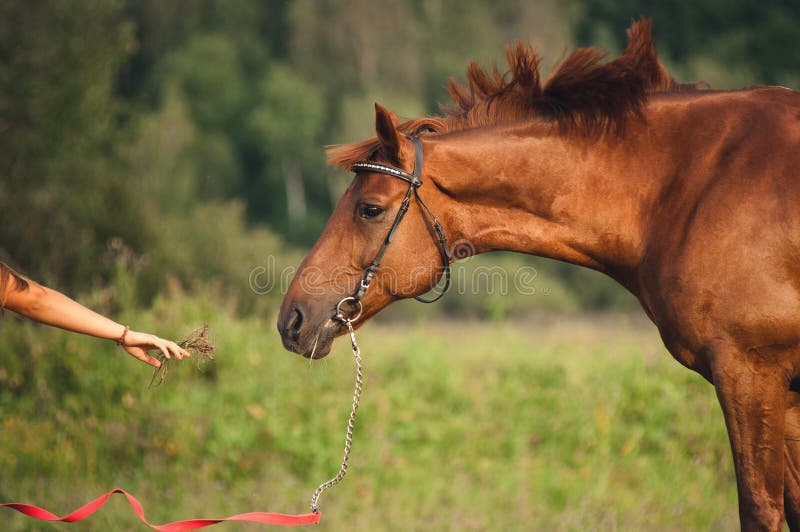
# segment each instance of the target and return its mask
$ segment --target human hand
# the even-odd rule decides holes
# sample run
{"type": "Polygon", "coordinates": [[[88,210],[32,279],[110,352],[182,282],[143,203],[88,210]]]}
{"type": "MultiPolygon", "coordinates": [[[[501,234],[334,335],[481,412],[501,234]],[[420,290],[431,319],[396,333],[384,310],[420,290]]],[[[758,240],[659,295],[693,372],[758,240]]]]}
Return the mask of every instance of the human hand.
{"type": "Polygon", "coordinates": [[[185,357],[190,357],[191,355],[188,351],[178,346],[175,342],[163,339],[151,334],[128,330],[122,340],[120,345],[133,357],[152,366],[157,368],[161,366],[161,362],[156,358],[150,355],[147,351],[156,349],[160,350],[166,359],[171,359],[173,356],[179,360],[185,357]]]}

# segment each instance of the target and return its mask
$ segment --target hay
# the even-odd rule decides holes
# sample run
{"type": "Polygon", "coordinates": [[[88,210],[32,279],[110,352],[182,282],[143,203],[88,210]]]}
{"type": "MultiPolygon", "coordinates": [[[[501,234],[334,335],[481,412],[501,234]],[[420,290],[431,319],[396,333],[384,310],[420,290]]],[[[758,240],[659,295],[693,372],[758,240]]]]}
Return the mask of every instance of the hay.
{"type": "MultiPolygon", "coordinates": [[[[214,346],[210,341],[208,337],[208,325],[204,324],[203,326],[195,330],[185,339],[177,343],[180,347],[189,351],[192,355],[198,370],[203,371],[206,363],[214,360],[214,346]]],[[[169,364],[172,359],[166,359],[163,353],[159,352],[157,356],[161,363],[160,367],[155,368],[149,387],[158,386],[162,384],[166,378],[169,371],[169,364]]]]}

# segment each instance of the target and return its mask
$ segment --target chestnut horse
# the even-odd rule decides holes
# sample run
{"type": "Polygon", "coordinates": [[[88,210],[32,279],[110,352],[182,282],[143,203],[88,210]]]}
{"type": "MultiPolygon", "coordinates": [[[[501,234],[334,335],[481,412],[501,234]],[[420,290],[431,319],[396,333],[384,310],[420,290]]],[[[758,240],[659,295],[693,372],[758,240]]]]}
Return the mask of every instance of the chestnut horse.
{"type": "Polygon", "coordinates": [[[468,88],[450,80],[449,91],[455,103],[438,116],[399,123],[395,115],[376,104],[376,138],[329,149],[329,162],[348,169],[356,165],[357,175],[337,205],[323,233],[298,270],[281,307],[278,325],[286,349],[314,358],[326,356],[334,338],[347,330],[333,315],[343,298],[359,293],[360,325],[396,299],[418,296],[433,287],[444,273],[440,240],[430,214],[436,214],[449,243],[467,239],[477,252],[507,250],[559,259],[606,273],[635,295],[658,328],[666,348],[682,364],[704,376],[715,387],[728,429],[738,486],[740,520],[743,530],[780,530],[784,517],[793,530],[800,530],[800,208],[800,94],[781,87],[761,87],[731,91],[714,91],[675,82],[656,58],[649,20],[640,20],[628,30],[629,44],[621,56],[607,63],[597,49],[578,49],[560,63],[545,82],[539,78],[537,53],[519,44],[506,50],[510,72],[486,71],[471,63],[467,71],[468,88]],[[357,289],[378,249],[381,253],[369,290],[357,289]],[[410,185],[413,172],[419,174],[420,185],[410,185]],[[406,174],[397,180],[386,168],[406,174]],[[398,223],[401,204],[408,214],[398,223]]]}

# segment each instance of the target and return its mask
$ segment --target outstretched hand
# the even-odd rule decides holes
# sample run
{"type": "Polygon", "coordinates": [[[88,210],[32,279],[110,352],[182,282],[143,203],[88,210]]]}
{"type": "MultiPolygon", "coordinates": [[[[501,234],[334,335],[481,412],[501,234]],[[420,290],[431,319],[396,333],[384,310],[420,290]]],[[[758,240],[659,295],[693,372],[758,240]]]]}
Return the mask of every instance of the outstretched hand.
{"type": "Polygon", "coordinates": [[[163,339],[151,334],[130,330],[125,335],[121,345],[131,356],[145,363],[157,368],[161,366],[161,362],[156,358],[150,355],[147,351],[158,349],[168,361],[173,356],[179,360],[185,357],[191,357],[190,353],[172,341],[163,339]]]}

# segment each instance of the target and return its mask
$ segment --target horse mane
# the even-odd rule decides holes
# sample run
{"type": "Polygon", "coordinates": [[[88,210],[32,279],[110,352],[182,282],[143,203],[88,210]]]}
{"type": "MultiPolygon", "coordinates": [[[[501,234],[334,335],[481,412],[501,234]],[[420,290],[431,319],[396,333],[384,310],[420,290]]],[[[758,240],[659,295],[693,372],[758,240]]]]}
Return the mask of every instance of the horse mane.
{"type": "MultiPolygon", "coordinates": [[[[427,117],[407,121],[397,127],[402,133],[417,135],[426,132],[437,134],[496,125],[528,119],[542,119],[553,123],[563,135],[573,132],[590,137],[610,132],[621,133],[629,119],[641,116],[649,94],[698,90],[698,84],[676,82],[658,60],[652,35],[652,19],[642,18],[633,22],[627,31],[628,43],[622,54],[612,61],[603,62],[607,54],[595,48],[579,48],[555,66],[546,81],[542,82],[539,70],[541,58],[533,46],[517,43],[504,49],[509,70],[501,74],[496,65],[490,70],[483,69],[474,61],[468,65],[466,86],[450,78],[446,87],[454,103],[441,106],[443,117],[427,117]]],[[[327,149],[328,163],[348,169],[355,162],[370,158],[380,146],[377,136],[354,144],[332,146],[327,149]]]]}

